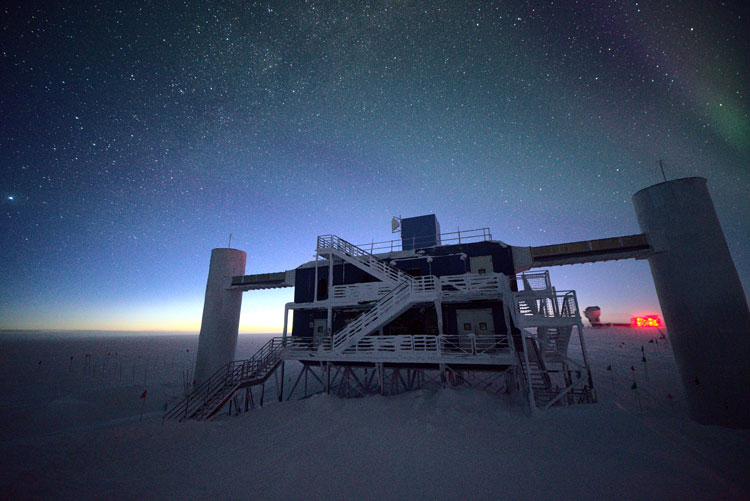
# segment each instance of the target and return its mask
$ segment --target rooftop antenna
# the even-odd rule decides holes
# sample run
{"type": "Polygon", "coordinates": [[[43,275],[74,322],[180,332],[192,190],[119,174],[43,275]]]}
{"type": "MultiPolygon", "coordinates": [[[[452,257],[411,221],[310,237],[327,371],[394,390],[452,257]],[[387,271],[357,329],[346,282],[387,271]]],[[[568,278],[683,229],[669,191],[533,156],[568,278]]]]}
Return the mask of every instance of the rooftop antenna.
{"type": "Polygon", "coordinates": [[[230,233],[229,237],[229,241],[228,248],[231,248],[232,233],[230,233]]]}
{"type": "Polygon", "coordinates": [[[665,183],[667,180],[663,167],[663,163],[661,159],[659,160],[659,164],[664,181],[665,183]]]}

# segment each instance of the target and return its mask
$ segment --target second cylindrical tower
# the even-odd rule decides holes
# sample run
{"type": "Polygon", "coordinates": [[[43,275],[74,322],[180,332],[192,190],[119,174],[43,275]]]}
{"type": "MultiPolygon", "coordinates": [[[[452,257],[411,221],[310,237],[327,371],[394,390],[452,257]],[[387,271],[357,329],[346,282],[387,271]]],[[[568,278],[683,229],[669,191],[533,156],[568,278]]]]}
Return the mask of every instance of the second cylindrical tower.
{"type": "Polygon", "coordinates": [[[641,190],[632,197],[641,230],[645,233],[654,252],[649,259],[656,290],[668,330],[678,368],[686,390],[690,414],[693,419],[704,424],[716,424],[734,427],[750,427],[750,313],[742,286],[730,254],[704,178],[693,177],[664,182],[641,190]]]}

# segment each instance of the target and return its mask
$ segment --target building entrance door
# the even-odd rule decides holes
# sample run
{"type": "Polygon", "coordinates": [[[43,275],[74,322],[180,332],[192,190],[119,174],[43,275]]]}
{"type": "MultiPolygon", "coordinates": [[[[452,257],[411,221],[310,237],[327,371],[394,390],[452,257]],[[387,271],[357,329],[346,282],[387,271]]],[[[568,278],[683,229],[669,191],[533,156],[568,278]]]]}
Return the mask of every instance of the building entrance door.
{"type": "Polygon", "coordinates": [[[313,331],[314,345],[316,346],[320,344],[321,340],[327,337],[327,323],[326,319],[313,319],[313,331]]]}
{"type": "Polygon", "coordinates": [[[459,338],[459,345],[463,351],[472,351],[472,344],[471,335],[482,337],[494,336],[495,332],[493,318],[491,309],[459,309],[457,312],[457,318],[459,338]]]}

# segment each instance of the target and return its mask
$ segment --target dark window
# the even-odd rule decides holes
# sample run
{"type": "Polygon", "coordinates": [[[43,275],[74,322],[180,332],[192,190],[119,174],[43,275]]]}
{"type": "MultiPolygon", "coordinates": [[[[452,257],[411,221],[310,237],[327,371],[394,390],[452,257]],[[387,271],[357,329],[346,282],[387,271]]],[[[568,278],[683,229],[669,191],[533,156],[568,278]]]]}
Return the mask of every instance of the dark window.
{"type": "Polygon", "coordinates": [[[327,299],[328,295],[328,286],[326,278],[321,278],[318,280],[317,297],[318,300],[322,300],[327,299]]]}
{"type": "Polygon", "coordinates": [[[482,330],[487,330],[487,323],[483,322],[480,322],[479,325],[479,329],[482,330]]]}
{"type": "Polygon", "coordinates": [[[317,332],[323,332],[323,326],[318,326],[317,328],[317,332]]]}
{"type": "Polygon", "coordinates": [[[470,323],[464,323],[464,330],[468,330],[466,331],[472,330],[472,324],[470,323]]]}
{"type": "Polygon", "coordinates": [[[480,274],[486,274],[487,272],[485,268],[480,268],[477,273],[480,274]]]}

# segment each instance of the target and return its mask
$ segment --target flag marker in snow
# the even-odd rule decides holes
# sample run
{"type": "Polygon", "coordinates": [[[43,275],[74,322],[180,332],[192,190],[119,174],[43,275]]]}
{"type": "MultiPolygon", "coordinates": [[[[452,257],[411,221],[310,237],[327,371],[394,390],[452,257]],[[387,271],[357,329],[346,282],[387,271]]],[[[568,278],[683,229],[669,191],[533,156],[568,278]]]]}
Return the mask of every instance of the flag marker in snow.
{"type": "Polygon", "coordinates": [[[139,422],[141,422],[145,405],[146,398],[147,394],[147,390],[144,390],[140,397],[140,398],[142,401],[141,411],[140,413],[139,422]]]}
{"type": "Polygon", "coordinates": [[[631,387],[631,388],[634,392],[635,399],[638,405],[640,413],[641,412],[643,412],[643,408],[638,389],[638,386],[636,382],[634,377],[633,383],[631,387]]]}
{"type": "Polygon", "coordinates": [[[631,388],[634,392],[635,398],[641,412],[643,411],[643,409],[638,389],[637,383],[635,377],[635,373],[636,369],[635,369],[634,365],[631,365],[631,371],[633,378],[633,383],[631,387],[631,388]]]}
{"type": "Polygon", "coordinates": [[[606,370],[609,372],[610,372],[613,392],[616,396],[616,390],[614,376],[612,366],[611,364],[607,366],[606,370]]]}

